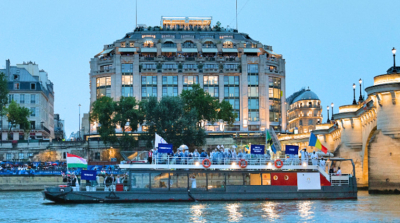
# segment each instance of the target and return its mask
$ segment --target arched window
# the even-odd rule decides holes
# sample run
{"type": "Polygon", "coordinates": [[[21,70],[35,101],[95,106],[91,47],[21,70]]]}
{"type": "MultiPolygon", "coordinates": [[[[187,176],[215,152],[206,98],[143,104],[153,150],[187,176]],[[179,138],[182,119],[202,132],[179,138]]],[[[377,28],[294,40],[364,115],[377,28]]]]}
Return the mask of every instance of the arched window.
{"type": "Polygon", "coordinates": [[[143,47],[154,47],[154,45],[153,41],[149,40],[148,40],[144,42],[143,47]]]}
{"type": "Polygon", "coordinates": [[[312,107],[312,102],[310,102],[308,103],[310,108],[312,107]]]}
{"type": "Polygon", "coordinates": [[[302,102],[301,104],[300,102],[300,108],[304,107],[303,106],[302,102]]]}
{"type": "Polygon", "coordinates": [[[203,44],[203,48],[216,48],[216,44],[215,44],[211,41],[207,41],[203,44]]]}
{"type": "Polygon", "coordinates": [[[233,43],[230,41],[225,41],[223,44],[223,48],[233,48],[233,43]]]}
{"type": "Polygon", "coordinates": [[[191,41],[185,41],[182,45],[183,48],[194,48],[197,46],[191,41]]]}
{"type": "Polygon", "coordinates": [[[299,126],[302,126],[303,124],[302,120],[299,121],[299,126]]]}

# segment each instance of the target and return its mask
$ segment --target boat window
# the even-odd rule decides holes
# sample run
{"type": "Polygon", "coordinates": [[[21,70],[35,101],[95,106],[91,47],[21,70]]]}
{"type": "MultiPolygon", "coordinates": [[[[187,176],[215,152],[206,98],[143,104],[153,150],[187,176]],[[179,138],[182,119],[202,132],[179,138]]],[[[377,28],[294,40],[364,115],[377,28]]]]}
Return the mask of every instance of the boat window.
{"type": "Polygon", "coordinates": [[[182,188],[187,189],[188,187],[188,179],[187,174],[184,174],[170,173],[170,188],[175,188],[173,189],[182,188]]]}
{"type": "Polygon", "coordinates": [[[190,174],[189,182],[190,188],[202,189],[206,189],[206,173],[192,173],[194,174],[190,174]]]}
{"type": "Polygon", "coordinates": [[[261,185],[261,177],[259,173],[253,174],[247,173],[249,174],[244,174],[244,179],[245,185],[261,185]]]}
{"type": "Polygon", "coordinates": [[[227,181],[227,185],[243,185],[243,174],[241,173],[228,173],[226,177],[227,181]]]}
{"type": "Polygon", "coordinates": [[[271,185],[271,177],[270,173],[263,173],[262,176],[262,185],[271,185]]]}
{"type": "Polygon", "coordinates": [[[225,175],[222,173],[209,173],[208,176],[208,190],[224,189],[225,187],[225,175]]]}
{"type": "Polygon", "coordinates": [[[139,189],[149,189],[149,173],[131,173],[131,186],[132,190],[139,189]]]}
{"type": "Polygon", "coordinates": [[[168,173],[151,173],[151,188],[168,188],[168,173]]]}

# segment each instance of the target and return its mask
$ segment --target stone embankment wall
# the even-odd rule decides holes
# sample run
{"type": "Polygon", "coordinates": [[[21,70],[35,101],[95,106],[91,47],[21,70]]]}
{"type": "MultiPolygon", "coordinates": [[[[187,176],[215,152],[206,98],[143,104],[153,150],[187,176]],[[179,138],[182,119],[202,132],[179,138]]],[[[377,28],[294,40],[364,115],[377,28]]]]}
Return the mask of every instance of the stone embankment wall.
{"type": "MultiPolygon", "coordinates": [[[[44,190],[44,187],[49,186],[54,186],[63,185],[67,184],[63,182],[61,176],[0,176],[0,191],[33,191],[38,190],[36,191],[44,190]]],[[[85,180],[81,180],[81,187],[85,187],[85,180]]],[[[100,177],[100,182],[104,181],[103,177],[100,177]]]]}

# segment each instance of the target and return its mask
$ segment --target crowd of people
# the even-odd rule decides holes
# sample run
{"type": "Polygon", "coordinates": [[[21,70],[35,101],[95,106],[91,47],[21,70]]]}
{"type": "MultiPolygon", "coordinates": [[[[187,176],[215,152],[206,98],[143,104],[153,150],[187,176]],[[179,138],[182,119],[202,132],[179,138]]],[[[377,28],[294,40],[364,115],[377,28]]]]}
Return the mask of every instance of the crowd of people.
{"type": "Polygon", "coordinates": [[[104,187],[104,191],[117,191],[117,185],[121,185],[122,186],[124,191],[128,191],[128,176],[125,174],[117,174],[115,177],[114,174],[107,174],[107,173],[103,175],[103,180],[101,180],[99,175],[96,175],[96,180],[84,180],[87,181],[83,184],[80,179],[78,174],[73,173],[69,174],[63,174],[65,173],[62,174],[63,182],[72,187],[74,191],[80,191],[84,184],[86,188],[86,191],[95,191],[98,187],[102,186],[104,187]]]}
{"type": "MultiPolygon", "coordinates": [[[[237,162],[242,159],[247,160],[250,164],[254,164],[257,162],[266,162],[272,160],[271,152],[268,150],[263,154],[251,154],[241,149],[237,150],[235,145],[230,148],[226,148],[222,145],[218,146],[209,153],[204,149],[202,149],[201,153],[196,149],[192,152],[190,152],[187,146],[182,146],[177,149],[176,152],[171,151],[170,153],[159,153],[158,148],[152,149],[149,153],[149,157],[148,162],[151,163],[163,164],[167,163],[172,164],[193,164],[207,158],[214,164],[230,164],[234,162],[237,162]]],[[[309,153],[304,149],[300,151],[300,155],[294,154],[287,154],[283,160],[284,164],[289,165],[301,165],[305,163],[314,165],[318,165],[323,168],[326,168],[326,159],[320,156],[315,150],[309,153]]]]}
{"type": "Polygon", "coordinates": [[[55,173],[59,173],[58,174],[66,169],[66,163],[60,162],[13,162],[8,161],[4,162],[0,162],[0,175],[46,175],[55,173]]]}

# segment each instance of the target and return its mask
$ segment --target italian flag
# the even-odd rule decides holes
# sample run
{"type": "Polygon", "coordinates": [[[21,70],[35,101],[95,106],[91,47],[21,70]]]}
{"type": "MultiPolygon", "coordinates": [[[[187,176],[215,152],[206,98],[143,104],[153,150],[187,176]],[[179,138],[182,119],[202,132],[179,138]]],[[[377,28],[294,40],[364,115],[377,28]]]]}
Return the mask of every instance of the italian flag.
{"type": "Polygon", "coordinates": [[[76,155],[71,154],[67,153],[67,168],[87,168],[87,163],[86,159],[83,158],[76,155]]]}

